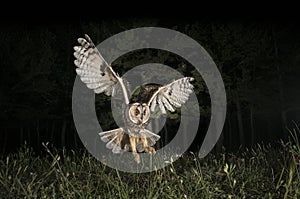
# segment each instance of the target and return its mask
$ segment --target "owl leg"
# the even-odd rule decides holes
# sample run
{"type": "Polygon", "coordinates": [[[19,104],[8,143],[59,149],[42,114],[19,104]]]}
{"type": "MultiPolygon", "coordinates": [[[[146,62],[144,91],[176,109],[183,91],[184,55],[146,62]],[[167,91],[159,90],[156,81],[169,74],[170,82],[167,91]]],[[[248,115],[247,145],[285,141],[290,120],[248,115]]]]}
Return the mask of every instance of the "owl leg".
{"type": "Polygon", "coordinates": [[[137,152],[136,147],[136,139],[138,138],[131,136],[130,137],[130,143],[132,152],[136,162],[139,164],[140,162],[140,158],[137,152]]]}
{"type": "Polygon", "coordinates": [[[154,153],[156,152],[154,148],[155,147],[148,146],[148,142],[146,137],[144,135],[141,139],[143,147],[145,151],[145,152],[150,153],[156,154],[154,153]]]}

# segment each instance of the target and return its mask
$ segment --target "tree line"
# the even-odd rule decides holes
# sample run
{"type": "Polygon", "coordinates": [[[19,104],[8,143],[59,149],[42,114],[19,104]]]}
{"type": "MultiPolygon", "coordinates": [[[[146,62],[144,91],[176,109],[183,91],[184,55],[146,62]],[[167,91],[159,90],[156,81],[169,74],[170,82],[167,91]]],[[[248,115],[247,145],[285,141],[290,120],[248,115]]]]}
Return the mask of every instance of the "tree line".
{"type": "MultiPolygon", "coordinates": [[[[89,34],[95,43],[99,43],[113,35],[132,28],[146,26],[161,26],[182,32],[194,39],[202,45],[214,60],[223,78],[227,96],[227,113],[225,125],[218,146],[223,146],[234,149],[240,146],[251,146],[259,142],[268,142],[286,138],[287,134],[286,128],[300,121],[299,108],[300,110],[299,73],[300,56],[299,29],[296,23],[285,23],[273,21],[259,22],[227,21],[187,21],[178,25],[175,21],[167,22],[163,20],[151,19],[83,21],[69,23],[29,24],[8,25],[1,27],[0,36],[1,51],[0,55],[1,65],[0,113],[1,123],[1,152],[6,153],[14,150],[25,142],[40,151],[42,142],[49,142],[58,147],[77,148],[83,147],[76,132],[72,116],[72,94],[73,84],[76,77],[72,47],[77,44],[76,40],[85,33],[89,34]]],[[[210,100],[206,86],[199,73],[184,59],[169,52],[151,49],[129,53],[111,63],[121,75],[134,66],[150,62],[161,63],[172,67],[186,76],[191,75],[197,79],[194,84],[201,111],[200,126],[197,139],[201,140],[210,121],[210,100]]],[[[109,104],[111,99],[103,95],[96,95],[96,104],[99,121],[105,130],[117,125],[113,121],[109,104]]],[[[170,115],[175,121],[168,121],[167,125],[161,132],[164,138],[160,144],[162,146],[171,140],[180,121],[179,115],[170,115]]],[[[198,147],[201,142],[196,140],[193,147],[198,147]]]]}

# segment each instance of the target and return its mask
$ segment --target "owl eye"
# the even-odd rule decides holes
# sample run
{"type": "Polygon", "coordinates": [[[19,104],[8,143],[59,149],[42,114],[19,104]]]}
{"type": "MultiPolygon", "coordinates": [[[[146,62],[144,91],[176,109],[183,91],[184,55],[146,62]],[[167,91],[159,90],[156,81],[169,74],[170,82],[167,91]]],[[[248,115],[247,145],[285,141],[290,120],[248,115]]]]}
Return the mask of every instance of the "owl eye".
{"type": "Polygon", "coordinates": [[[140,113],[138,109],[137,108],[134,112],[135,116],[136,116],[140,113]]]}

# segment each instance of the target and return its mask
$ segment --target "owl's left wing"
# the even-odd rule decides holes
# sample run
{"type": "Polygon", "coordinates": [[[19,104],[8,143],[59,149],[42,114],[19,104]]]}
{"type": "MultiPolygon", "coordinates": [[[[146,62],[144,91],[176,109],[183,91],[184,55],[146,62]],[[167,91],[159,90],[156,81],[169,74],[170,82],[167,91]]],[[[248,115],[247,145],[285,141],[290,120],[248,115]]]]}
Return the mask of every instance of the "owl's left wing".
{"type": "Polygon", "coordinates": [[[88,35],[85,35],[85,38],[79,38],[78,42],[81,46],[74,46],[74,55],[75,59],[74,63],[77,67],[76,72],[80,77],[81,80],[86,84],[88,88],[92,89],[96,93],[104,93],[109,96],[113,95],[115,88],[116,84],[119,82],[122,88],[123,96],[124,94],[125,103],[128,104],[129,102],[127,91],[122,78],[119,76],[105,60],[100,53],[88,35]]]}
{"type": "Polygon", "coordinates": [[[151,112],[154,112],[155,110],[156,105],[158,104],[162,114],[166,114],[166,109],[172,112],[174,112],[175,111],[174,107],[178,108],[182,106],[188,99],[189,95],[193,92],[193,86],[190,82],[194,80],[194,78],[190,77],[184,77],[164,86],[162,86],[153,94],[148,103],[150,107],[151,112]]]}

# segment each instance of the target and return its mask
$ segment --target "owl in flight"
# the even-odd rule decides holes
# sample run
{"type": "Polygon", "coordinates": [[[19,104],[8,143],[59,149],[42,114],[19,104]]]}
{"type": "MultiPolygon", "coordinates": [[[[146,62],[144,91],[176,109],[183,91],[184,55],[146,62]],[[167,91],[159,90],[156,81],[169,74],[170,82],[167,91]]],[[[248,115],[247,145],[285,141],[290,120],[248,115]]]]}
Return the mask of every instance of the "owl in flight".
{"type": "Polygon", "coordinates": [[[173,112],[188,100],[189,95],[192,93],[193,85],[189,82],[195,80],[191,77],[185,77],[174,81],[164,86],[154,84],[143,86],[136,101],[129,100],[128,91],[126,85],[125,80],[121,78],[105,60],[87,34],[84,38],[78,38],[78,42],[80,45],[74,47],[74,54],[75,58],[76,72],[80,77],[81,81],[85,83],[88,88],[93,90],[96,94],[103,93],[108,96],[114,96],[115,92],[116,84],[120,83],[124,99],[125,107],[123,114],[125,125],[119,128],[99,133],[101,140],[107,143],[106,147],[112,150],[113,153],[121,153],[125,151],[131,151],[136,162],[140,164],[140,158],[138,152],[155,153],[154,145],[160,138],[160,136],[145,128],[150,122],[150,114],[154,112],[157,105],[162,114],[166,114],[166,110],[173,112]]]}

